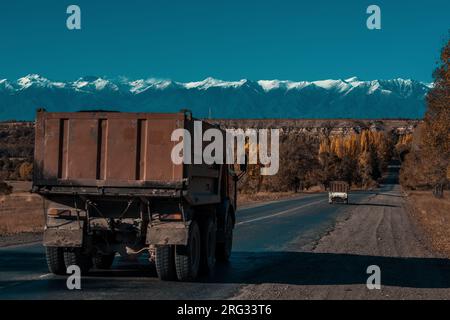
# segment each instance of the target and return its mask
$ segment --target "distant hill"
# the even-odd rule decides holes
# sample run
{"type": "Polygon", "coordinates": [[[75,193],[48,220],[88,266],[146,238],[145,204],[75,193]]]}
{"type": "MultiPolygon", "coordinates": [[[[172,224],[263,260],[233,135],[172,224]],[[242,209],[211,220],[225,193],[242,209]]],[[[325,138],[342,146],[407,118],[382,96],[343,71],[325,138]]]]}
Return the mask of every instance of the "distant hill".
{"type": "Polygon", "coordinates": [[[392,118],[417,119],[423,117],[425,108],[424,98],[431,85],[413,80],[398,79],[386,80],[361,81],[355,77],[343,80],[299,81],[264,80],[254,81],[244,79],[239,81],[224,81],[210,78],[197,82],[182,83],[169,80],[145,79],[138,80],[110,79],[90,76],[67,82],[52,81],[39,75],[32,74],[16,80],[0,79],[0,120],[32,120],[35,115],[35,110],[42,107],[50,111],[77,111],[89,109],[102,109],[135,112],[173,112],[185,108],[191,109],[195,117],[204,118],[208,117],[235,119],[260,118],[306,118],[385,119],[392,118]]]}

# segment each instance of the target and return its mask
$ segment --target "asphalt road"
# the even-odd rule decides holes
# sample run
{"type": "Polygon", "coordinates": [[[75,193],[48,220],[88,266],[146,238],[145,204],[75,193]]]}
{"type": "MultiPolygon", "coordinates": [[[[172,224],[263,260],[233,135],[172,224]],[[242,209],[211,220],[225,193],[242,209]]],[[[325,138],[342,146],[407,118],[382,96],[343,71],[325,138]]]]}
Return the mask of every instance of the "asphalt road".
{"type": "MultiPolygon", "coordinates": [[[[250,283],[258,283],[259,274],[265,270],[279,267],[281,253],[299,249],[305,246],[312,246],[331,229],[339,217],[344,217],[348,211],[349,206],[341,205],[328,205],[327,194],[321,193],[302,196],[292,199],[248,206],[240,209],[237,214],[237,221],[234,236],[234,243],[231,261],[227,264],[217,264],[214,274],[200,279],[196,283],[162,282],[157,279],[154,267],[146,261],[144,256],[137,261],[129,262],[117,258],[111,271],[92,271],[90,275],[82,278],[82,290],[69,291],[66,287],[66,277],[49,274],[47,270],[42,245],[36,244],[0,248],[0,299],[47,299],[58,298],[75,299],[79,298],[92,299],[112,298],[135,299],[177,299],[181,298],[208,299],[228,298],[237,294],[242,287],[250,283]]],[[[354,193],[351,202],[360,202],[369,197],[371,193],[354,193]]]]}
{"type": "Polygon", "coordinates": [[[449,294],[450,283],[442,278],[442,269],[450,270],[447,259],[432,259],[433,255],[421,247],[407,217],[399,187],[394,180],[375,191],[350,193],[350,205],[328,204],[326,193],[303,195],[293,199],[269,202],[241,208],[238,212],[231,261],[227,264],[217,264],[213,274],[190,283],[158,281],[154,267],[143,257],[134,263],[117,258],[111,271],[93,271],[82,279],[82,290],[67,290],[66,277],[48,274],[42,245],[36,244],[0,248],[0,299],[223,299],[244,298],[248,299],[359,298],[402,298],[439,297],[449,294]],[[370,296],[364,282],[367,278],[366,269],[374,261],[388,268],[388,284],[394,289],[370,296]],[[413,259],[403,259],[411,254],[419,258],[413,259]],[[429,276],[421,282],[424,270],[429,276]]]}

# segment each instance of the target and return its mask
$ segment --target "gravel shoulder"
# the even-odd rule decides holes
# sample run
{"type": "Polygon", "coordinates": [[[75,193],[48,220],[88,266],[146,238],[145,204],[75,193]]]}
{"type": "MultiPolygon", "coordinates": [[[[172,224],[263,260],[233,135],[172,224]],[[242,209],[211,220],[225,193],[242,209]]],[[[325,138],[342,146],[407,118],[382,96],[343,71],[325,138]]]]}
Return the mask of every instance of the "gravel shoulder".
{"type": "Polygon", "coordinates": [[[334,229],[326,235],[312,248],[299,248],[298,253],[290,253],[290,258],[279,269],[288,278],[292,278],[291,282],[276,283],[263,281],[259,284],[253,284],[243,287],[233,299],[450,299],[450,261],[435,253],[428,248],[425,238],[408,211],[404,196],[399,185],[387,185],[364,202],[351,205],[348,215],[335,225],[334,229]],[[378,265],[381,271],[381,290],[367,290],[366,282],[368,277],[367,268],[371,265],[378,265]]]}
{"type": "Polygon", "coordinates": [[[42,239],[43,235],[40,231],[36,233],[22,233],[10,235],[4,235],[0,236],[0,248],[4,247],[27,244],[42,242],[42,239]]]}
{"type": "Polygon", "coordinates": [[[427,242],[431,248],[435,251],[446,257],[450,257],[450,195],[446,191],[443,197],[438,199],[433,196],[431,191],[409,191],[407,199],[407,206],[414,220],[418,224],[420,229],[426,237],[427,242]]]}

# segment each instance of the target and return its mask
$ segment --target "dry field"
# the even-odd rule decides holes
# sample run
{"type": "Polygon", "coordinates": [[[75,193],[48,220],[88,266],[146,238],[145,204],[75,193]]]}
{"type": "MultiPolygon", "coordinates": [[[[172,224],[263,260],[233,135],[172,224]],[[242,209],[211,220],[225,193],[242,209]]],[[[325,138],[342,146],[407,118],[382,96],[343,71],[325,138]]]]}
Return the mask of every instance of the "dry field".
{"type": "Polygon", "coordinates": [[[42,209],[42,202],[38,195],[29,193],[30,186],[30,182],[12,182],[13,188],[13,193],[9,195],[0,195],[0,236],[12,235],[22,233],[31,233],[42,232],[44,223],[42,209]]]}
{"type": "Polygon", "coordinates": [[[430,191],[414,191],[408,193],[408,203],[411,208],[411,213],[422,230],[424,231],[432,246],[437,252],[449,257],[450,257],[450,197],[448,191],[445,194],[443,199],[438,199],[434,197],[430,191]]]}

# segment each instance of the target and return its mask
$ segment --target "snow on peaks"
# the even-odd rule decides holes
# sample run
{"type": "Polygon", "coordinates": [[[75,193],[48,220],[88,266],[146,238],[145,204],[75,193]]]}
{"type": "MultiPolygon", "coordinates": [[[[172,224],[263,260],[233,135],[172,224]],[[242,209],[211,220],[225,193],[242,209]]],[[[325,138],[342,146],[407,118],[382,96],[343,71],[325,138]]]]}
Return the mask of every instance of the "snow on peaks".
{"type": "Polygon", "coordinates": [[[37,74],[30,74],[26,76],[18,79],[17,83],[20,88],[21,89],[25,89],[30,87],[34,85],[38,86],[43,87],[51,86],[51,82],[47,79],[37,74]]]}
{"type": "Polygon", "coordinates": [[[235,88],[239,87],[246,83],[247,81],[246,79],[242,79],[238,81],[226,81],[220,80],[210,77],[209,77],[201,81],[195,82],[181,83],[182,87],[183,86],[187,89],[198,89],[205,90],[214,87],[231,88],[229,87],[235,88]]]}
{"type": "Polygon", "coordinates": [[[287,90],[296,89],[300,89],[305,87],[311,84],[312,83],[304,81],[296,82],[285,80],[259,80],[257,82],[261,88],[265,91],[268,91],[278,89],[283,89],[287,90]]]}
{"type": "Polygon", "coordinates": [[[117,86],[111,83],[107,80],[99,78],[94,81],[93,80],[93,85],[94,85],[96,90],[102,90],[109,86],[112,88],[117,90],[117,86]]]}
{"type": "Polygon", "coordinates": [[[209,77],[201,81],[191,82],[176,82],[169,80],[152,78],[133,80],[125,78],[118,78],[110,79],[105,77],[89,76],[82,77],[75,81],[65,82],[53,82],[37,74],[30,74],[10,83],[7,79],[0,80],[0,90],[20,91],[29,88],[49,88],[53,90],[71,90],[88,93],[103,92],[119,92],[137,95],[148,90],[167,90],[171,89],[184,90],[195,90],[204,91],[215,88],[236,90],[240,89],[245,90],[249,89],[256,92],[285,91],[300,92],[305,88],[325,90],[338,94],[346,95],[351,93],[356,94],[363,92],[368,95],[380,93],[385,94],[394,93],[403,97],[408,97],[417,92],[425,93],[434,85],[430,83],[423,83],[408,79],[400,79],[363,81],[355,77],[335,80],[333,79],[313,81],[267,80],[252,81],[244,79],[237,81],[226,81],[209,77]]]}
{"type": "Polygon", "coordinates": [[[350,83],[355,82],[359,82],[359,80],[355,75],[354,77],[350,77],[350,78],[344,80],[345,82],[350,83]]]}
{"type": "Polygon", "coordinates": [[[259,86],[265,91],[275,90],[278,89],[289,90],[302,89],[308,86],[313,85],[320,88],[327,90],[334,90],[343,91],[351,89],[353,85],[354,86],[359,85],[360,82],[359,82],[356,77],[345,80],[334,80],[330,79],[326,80],[320,80],[311,82],[305,81],[301,81],[297,82],[286,80],[262,80],[258,81],[259,86]]]}
{"type": "Polygon", "coordinates": [[[11,84],[6,80],[8,79],[1,79],[0,82],[0,88],[3,88],[11,90],[15,89],[11,86],[11,84]]]}
{"type": "Polygon", "coordinates": [[[172,80],[162,80],[151,78],[149,79],[142,79],[136,80],[129,82],[130,90],[130,92],[138,94],[147,90],[151,88],[162,90],[168,87],[172,84],[172,80]]]}
{"type": "Polygon", "coordinates": [[[106,79],[100,77],[92,76],[87,76],[79,79],[72,83],[72,86],[77,90],[98,90],[98,91],[106,89],[110,89],[115,91],[119,90],[119,89],[116,84],[106,79]]]}
{"type": "Polygon", "coordinates": [[[258,83],[265,91],[269,91],[275,89],[279,89],[283,82],[284,81],[276,80],[259,80],[258,83]]]}
{"type": "Polygon", "coordinates": [[[333,80],[329,79],[331,80],[326,80],[314,81],[313,84],[324,89],[328,89],[326,90],[332,89],[336,89],[340,91],[343,91],[350,88],[350,85],[347,83],[341,80],[333,80]]]}

